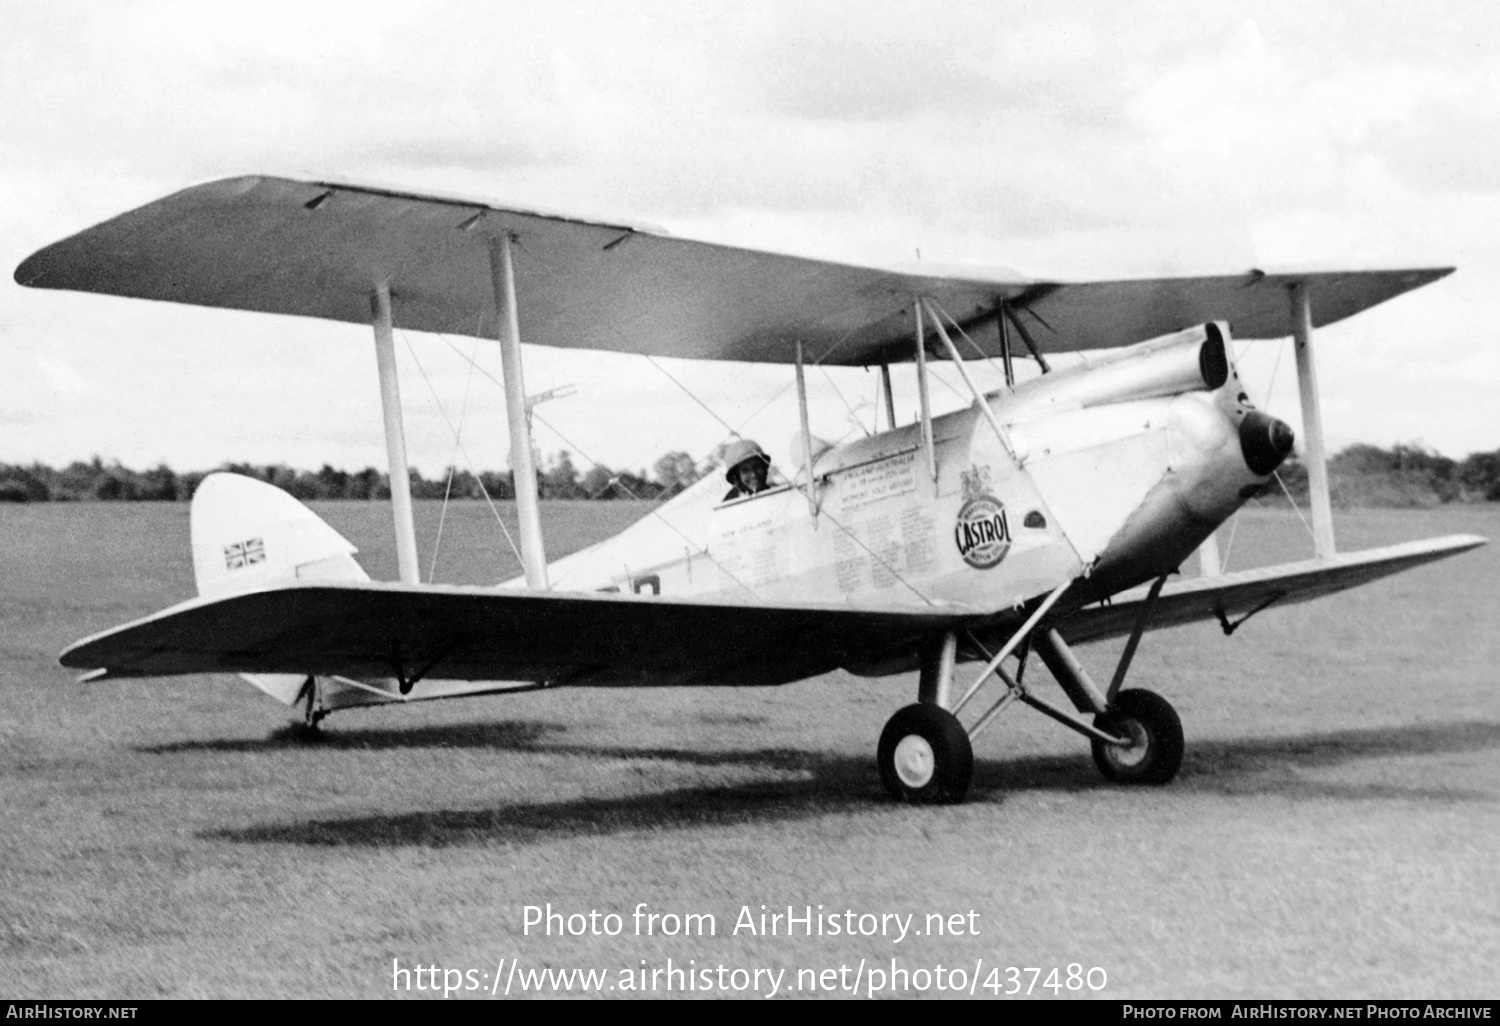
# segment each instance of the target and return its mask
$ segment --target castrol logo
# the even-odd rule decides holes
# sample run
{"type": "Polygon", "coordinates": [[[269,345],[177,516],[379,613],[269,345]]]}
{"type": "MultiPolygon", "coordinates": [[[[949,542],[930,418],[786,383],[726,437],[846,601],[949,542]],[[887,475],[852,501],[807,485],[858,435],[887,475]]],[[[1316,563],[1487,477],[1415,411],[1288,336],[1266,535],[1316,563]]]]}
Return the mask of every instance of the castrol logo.
{"type": "Polygon", "coordinates": [[[966,563],[978,569],[989,569],[999,564],[1007,554],[1011,544],[1011,534],[1004,506],[992,496],[982,495],[967,501],[959,511],[954,530],[955,541],[959,552],[966,563]]]}

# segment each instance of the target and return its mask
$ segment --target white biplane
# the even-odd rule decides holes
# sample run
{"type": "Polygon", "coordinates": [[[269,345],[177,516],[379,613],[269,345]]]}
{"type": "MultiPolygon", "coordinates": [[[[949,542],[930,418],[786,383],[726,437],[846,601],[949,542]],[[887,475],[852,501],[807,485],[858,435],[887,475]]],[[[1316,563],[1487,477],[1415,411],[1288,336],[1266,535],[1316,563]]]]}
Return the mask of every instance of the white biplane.
{"type": "Polygon", "coordinates": [[[1180,717],[1157,693],[1121,687],[1145,629],[1214,618],[1229,632],[1260,609],[1312,599],[1484,544],[1478,536],[1451,536],[1355,553],[1335,552],[1313,359],[1311,331],[1446,275],[1451,268],[1297,273],[1070,283],[983,272],[917,273],[829,262],[678,239],[657,231],[335,182],[243,176],[189,188],[39,250],[15,271],[19,284],[374,324],[401,581],[372,582],[352,557],[355,548],[294,499],[267,485],[226,474],[208,476],[193,501],[191,530],[199,597],[72,645],[60,660],[93,678],[234,672],[317,721],[333,708],[535,688],[572,686],[777,685],[840,669],[871,676],[918,670],[917,701],[894,714],[878,743],[879,775],[892,794],[911,801],[959,801],[970,783],[973,738],[1016,700],[1089,737],[1099,770],[1115,782],[1166,783],[1184,755],[1180,717]],[[792,365],[803,422],[790,479],[745,498],[727,499],[713,474],[612,539],[550,564],[545,556],[520,344],[792,365]],[[498,338],[502,354],[525,579],[488,588],[420,584],[391,328],[498,338]],[[1266,483],[1294,445],[1290,428],[1251,406],[1234,366],[1230,324],[1240,338],[1294,337],[1314,516],[1315,558],[1272,568],[1220,573],[1212,532],[1266,483]],[[843,445],[818,444],[807,430],[806,365],[878,366],[885,382],[887,431],[843,445]],[[949,360],[973,402],[942,417],[930,413],[928,361],[949,360]],[[1108,684],[1096,684],[1069,646],[1120,634],[1129,638],[1108,684]],[[889,376],[898,363],[913,366],[921,414],[898,427],[889,376]],[[1003,368],[1008,387],[986,395],[975,383],[959,343],[1003,368]],[[1067,706],[1040,697],[1021,671],[1033,651],[1061,685],[1067,706]],[[1168,584],[1168,577],[1201,546],[1206,574],[1168,584]],[[1078,366],[1050,369],[1048,355],[1098,350],[1078,366]],[[1015,360],[1033,359],[1044,373],[1016,384],[1015,360]],[[970,703],[992,679],[997,693],[982,713],[970,703]],[[959,687],[956,665],[982,665],[959,687]]]}

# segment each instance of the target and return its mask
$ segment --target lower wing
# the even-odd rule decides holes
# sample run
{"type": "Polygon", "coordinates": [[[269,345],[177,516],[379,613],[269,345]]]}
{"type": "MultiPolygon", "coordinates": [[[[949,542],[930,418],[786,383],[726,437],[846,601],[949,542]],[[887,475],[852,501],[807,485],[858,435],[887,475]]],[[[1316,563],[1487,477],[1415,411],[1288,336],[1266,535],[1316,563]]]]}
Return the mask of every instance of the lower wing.
{"type": "MultiPolygon", "coordinates": [[[[1302,602],[1347,589],[1483,545],[1487,539],[1473,535],[1453,535],[1329,557],[1165,584],[1150,611],[1149,625],[1151,629],[1216,618],[1229,634],[1248,617],[1270,606],[1302,602]]],[[[1150,595],[1147,588],[1138,588],[1072,613],[1054,625],[1070,644],[1126,634],[1133,629],[1150,595]]]]}
{"type": "Polygon", "coordinates": [[[908,650],[924,639],[981,619],[967,610],[867,611],[844,607],[740,605],[597,593],[570,593],[341,581],[296,583],[218,598],[196,599],[74,644],[60,656],[64,666],[97,671],[91,679],[219,672],[336,675],[354,678],[396,678],[406,688],[419,679],[531,681],[540,684],[779,684],[820,674],[843,665],[908,650]]]}
{"type": "MultiPolygon", "coordinates": [[[[792,682],[844,666],[908,665],[917,647],[949,630],[1008,638],[1025,616],[1021,608],[987,615],[963,609],[916,611],[862,610],[847,607],[729,604],[598,593],[562,593],[348,581],[307,582],[194,600],[79,642],[61,654],[62,665],[95,671],[90,679],[223,672],[257,674],[289,673],[396,679],[404,691],[420,679],[623,685],[760,685],[792,682]]],[[[1307,601],[1483,545],[1485,538],[1458,535],[1166,585],[1150,608],[1151,629],[1216,618],[1229,630],[1267,606],[1307,601]]],[[[1051,623],[1072,644],[1131,632],[1150,597],[1142,587],[1058,617],[1051,623]]]]}

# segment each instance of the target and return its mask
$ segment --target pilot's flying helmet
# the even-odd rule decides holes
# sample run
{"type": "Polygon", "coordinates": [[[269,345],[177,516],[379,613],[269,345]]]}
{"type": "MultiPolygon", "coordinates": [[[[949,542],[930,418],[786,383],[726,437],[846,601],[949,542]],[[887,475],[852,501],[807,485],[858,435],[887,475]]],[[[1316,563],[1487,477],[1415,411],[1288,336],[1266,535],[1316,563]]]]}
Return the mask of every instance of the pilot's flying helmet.
{"type": "Polygon", "coordinates": [[[749,460],[759,460],[768,469],[772,461],[755,441],[747,439],[738,439],[726,447],[724,454],[726,469],[726,480],[731,483],[736,483],[736,476],[739,466],[749,460]]]}

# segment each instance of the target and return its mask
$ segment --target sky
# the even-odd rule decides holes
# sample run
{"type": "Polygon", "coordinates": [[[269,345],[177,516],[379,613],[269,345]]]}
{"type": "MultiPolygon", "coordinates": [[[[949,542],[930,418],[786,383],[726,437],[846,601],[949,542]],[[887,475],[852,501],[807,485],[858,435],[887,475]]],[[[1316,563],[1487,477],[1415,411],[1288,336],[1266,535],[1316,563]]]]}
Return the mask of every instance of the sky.
{"type": "MultiPolygon", "coordinates": [[[[248,172],[331,177],[659,226],[685,237],[871,264],[979,263],[1065,280],[1246,271],[1250,267],[1458,266],[1456,275],[1317,333],[1318,373],[1329,445],[1415,443],[1454,457],[1500,448],[1500,231],[1500,8],[1484,3],[1346,3],[704,2],[200,3],[8,1],[0,41],[0,259],[10,270],[41,246],[193,183],[248,172]]],[[[23,288],[0,278],[0,462],[106,460],[200,470],[230,461],[353,468],[386,463],[371,332],[355,326],[23,288]]],[[[671,449],[704,456],[735,427],[785,461],[798,416],[791,369],[525,348],[527,391],[575,390],[538,407],[537,446],[621,469],[643,468],[671,449]]],[[[496,344],[397,332],[409,460],[430,476],[449,464],[501,469],[510,463],[496,344]]],[[[873,429],[876,375],[841,369],[809,376],[813,433],[838,441],[873,429]]],[[[1253,399],[1301,429],[1290,343],[1265,340],[1236,347],[1253,399]]],[[[933,387],[940,410],[962,406],[955,374],[933,387]]],[[[917,406],[909,372],[895,374],[901,420],[917,406]]]]}

